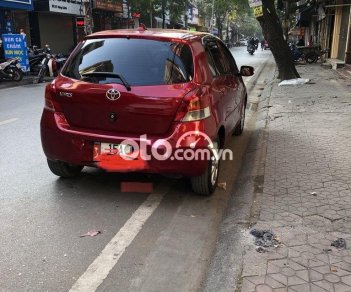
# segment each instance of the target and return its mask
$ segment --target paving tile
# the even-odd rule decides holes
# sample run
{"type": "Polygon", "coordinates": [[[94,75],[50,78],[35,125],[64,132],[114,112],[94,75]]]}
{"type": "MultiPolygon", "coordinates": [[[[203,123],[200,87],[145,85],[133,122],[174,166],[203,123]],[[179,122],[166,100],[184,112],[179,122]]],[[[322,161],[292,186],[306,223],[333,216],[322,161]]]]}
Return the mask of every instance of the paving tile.
{"type": "Polygon", "coordinates": [[[351,119],[350,110],[340,101],[349,101],[349,88],[333,76],[334,72],[310,66],[303,69],[301,75],[305,78],[312,74],[318,84],[312,85],[314,92],[313,96],[302,87],[286,88],[273,85],[270,103],[273,107],[269,109],[269,116],[283,116],[268,122],[266,129],[268,133],[266,163],[260,216],[257,225],[264,229],[270,228],[281,237],[282,246],[275,250],[273,249],[257,260],[267,263],[266,284],[257,282],[263,292],[270,288],[278,292],[302,292],[306,291],[317,292],[331,291],[336,292],[351,291],[351,249],[337,249],[329,245],[338,237],[346,238],[347,247],[351,246],[351,150],[351,119]],[[339,99],[330,99],[331,94],[338,95],[339,99]]]}
{"type": "Polygon", "coordinates": [[[307,283],[305,284],[298,285],[292,286],[289,287],[289,288],[297,292],[309,292],[311,291],[310,286],[311,285],[307,283]]]}
{"type": "Polygon", "coordinates": [[[296,276],[307,282],[309,282],[309,274],[308,270],[298,270],[300,271],[296,271],[296,276]]]}
{"type": "Polygon", "coordinates": [[[288,284],[289,286],[296,285],[304,284],[307,282],[302,279],[296,276],[290,276],[292,277],[288,277],[288,284]]]}
{"type": "Polygon", "coordinates": [[[265,284],[266,284],[273,288],[273,289],[278,288],[282,288],[286,286],[286,285],[283,284],[277,281],[273,278],[271,276],[267,275],[265,280],[265,284]]]}
{"type": "Polygon", "coordinates": [[[349,276],[345,276],[341,278],[342,282],[347,285],[351,286],[351,275],[347,275],[349,276]]]}
{"type": "Polygon", "coordinates": [[[273,292],[273,289],[269,286],[264,284],[260,284],[262,285],[258,285],[256,288],[256,291],[259,292],[273,292]]]}
{"type": "Polygon", "coordinates": [[[247,277],[243,278],[245,279],[256,285],[263,284],[265,281],[265,276],[249,276],[251,277],[247,277]]]}
{"type": "Polygon", "coordinates": [[[338,284],[334,284],[334,286],[335,292],[349,292],[351,291],[351,287],[342,283],[336,283],[338,284]]]}
{"type": "Polygon", "coordinates": [[[241,288],[241,292],[255,292],[256,285],[249,281],[245,278],[244,277],[241,288]]]}
{"type": "Polygon", "coordinates": [[[275,280],[285,285],[289,284],[288,283],[288,277],[282,274],[278,273],[274,274],[270,274],[270,278],[271,277],[275,280]]]}
{"type": "Polygon", "coordinates": [[[327,291],[334,292],[334,288],[332,283],[329,283],[329,282],[325,280],[321,280],[321,281],[314,282],[313,284],[314,284],[319,287],[325,289],[327,291]]]}

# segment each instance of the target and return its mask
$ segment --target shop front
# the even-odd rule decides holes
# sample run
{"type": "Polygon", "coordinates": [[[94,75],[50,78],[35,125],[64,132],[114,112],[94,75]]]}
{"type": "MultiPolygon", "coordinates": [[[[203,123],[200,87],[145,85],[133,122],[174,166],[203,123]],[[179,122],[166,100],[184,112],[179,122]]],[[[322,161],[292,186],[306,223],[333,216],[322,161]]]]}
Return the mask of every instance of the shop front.
{"type": "Polygon", "coordinates": [[[35,12],[33,12],[31,16],[32,42],[38,46],[43,47],[48,44],[53,52],[66,54],[70,53],[77,43],[76,16],[84,16],[84,6],[81,0],[61,1],[63,0],[42,0],[35,2],[35,12]]]}
{"type": "Polygon", "coordinates": [[[123,0],[95,0],[95,3],[93,11],[93,15],[94,31],[100,31],[113,29],[117,29],[125,27],[125,22],[123,19],[123,0]]]}
{"type": "Polygon", "coordinates": [[[30,42],[30,34],[29,15],[28,11],[33,10],[33,5],[32,0],[0,0],[0,35],[5,34],[11,34],[20,33],[21,29],[27,36],[27,41],[30,42]]]}

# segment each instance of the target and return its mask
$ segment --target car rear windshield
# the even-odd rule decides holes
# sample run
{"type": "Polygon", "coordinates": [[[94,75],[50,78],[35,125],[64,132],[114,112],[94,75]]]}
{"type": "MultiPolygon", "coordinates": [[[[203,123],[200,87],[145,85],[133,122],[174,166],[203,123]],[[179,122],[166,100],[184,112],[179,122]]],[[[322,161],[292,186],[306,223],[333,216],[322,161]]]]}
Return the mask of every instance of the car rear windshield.
{"type": "Polygon", "coordinates": [[[130,86],[159,85],[172,84],[190,82],[193,78],[193,59],[190,47],[184,44],[176,42],[170,42],[142,39],[112,38],[104,39],[91,39],[84,42],[79,50],[67,64],[62,72],[64,76],[83,81],[97,83],[122,83],[121,80],[113,76],[94,75],[93,72],[101,72],[117,74],[123,78],[130,86]]]}

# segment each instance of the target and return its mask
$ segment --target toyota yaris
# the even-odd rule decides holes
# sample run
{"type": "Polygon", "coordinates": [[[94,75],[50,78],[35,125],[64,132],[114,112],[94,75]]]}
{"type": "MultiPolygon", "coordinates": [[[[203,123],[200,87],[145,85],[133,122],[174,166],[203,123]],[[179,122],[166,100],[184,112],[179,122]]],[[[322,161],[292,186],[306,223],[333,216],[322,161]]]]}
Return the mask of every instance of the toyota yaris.
{"type": "Polygon", "coordinates": [[[123,172],[136,171],[154,173],[180,174],[190,179],[193,190],[197,193],[205,195],[211,194],[217,186],[220,157],[226,141],[232,134],[240,135],[243,131],[247,98],[247,92],[241,76],[253,75],[253,67],[243,66],[239,70],[231,53],[219,39],[207,33],[172,30],[148,30],[140,28],[136,30],[121,30],[98,32],[87,37],[76,48],[69,58],[60,74],[45,90],[45,104],[41,120],[41,140],[50,170],[59,177],[73,177],[78,175],[84,166],[97,167],[108,171],[123,172]]]}

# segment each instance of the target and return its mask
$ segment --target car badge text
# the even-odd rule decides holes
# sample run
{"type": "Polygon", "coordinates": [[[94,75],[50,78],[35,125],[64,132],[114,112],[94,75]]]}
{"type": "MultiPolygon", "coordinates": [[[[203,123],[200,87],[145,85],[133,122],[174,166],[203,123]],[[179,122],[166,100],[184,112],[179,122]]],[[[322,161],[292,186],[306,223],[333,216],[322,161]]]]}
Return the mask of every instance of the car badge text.
{"type": "Polygon", "coordinates": [[[59,95],[62,96],[67,97],[71,97],[74,95],[72,93],[66,92],[60,92],[59,95]]]}

